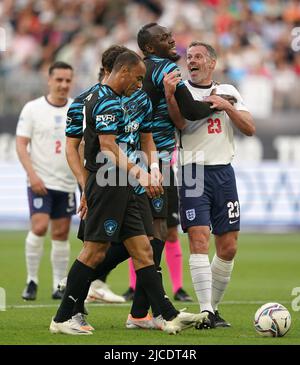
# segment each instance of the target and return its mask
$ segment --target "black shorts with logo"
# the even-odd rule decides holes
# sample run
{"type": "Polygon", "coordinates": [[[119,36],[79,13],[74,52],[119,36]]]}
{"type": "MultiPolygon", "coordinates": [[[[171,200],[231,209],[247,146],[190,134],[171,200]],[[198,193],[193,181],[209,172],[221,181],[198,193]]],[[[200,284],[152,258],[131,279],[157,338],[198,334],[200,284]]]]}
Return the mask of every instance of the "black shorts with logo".
{"type": "MultiPolygon", "coordinates": [[[[144,193],[139,195],[135,195],[136,199],[139,209],[145,232],[147,236],[153,236],[153,219],[151,209],[150,207],[148,198],[146,193],[144,193]]],[[[86,220],[81,220],[80,223],[77,235],[78,239],[84,241],[85,221],[86,220]]]]}
{"type": "MultiPolygon", "coordinates": [[[[168,177],[165,181],[166,185],[164,187],[163,185],[164,191],[165,192],[158,197],[153,198],[149,198],[149,201],[152,213],[153,218],[156,219],[160,218],[161,219],[167,219],[168,213],[168,196],[167,191],[169,187],[169,184],[168,177]]],[[[170,166],[168,165],[164,166],[166,171],[163,171],[164,167],[162,165],[161,159],[159,162],[159,167],[160,171],[164,177],[170,175],[170,166]]]]}
{"type": "Polygon", "coordinates": [[[130,186],[98,186],[96,179],[96,173],[91,173],[88,178],[85,191],[88,208],[88,212],[84,225],[84,237],[85,241],[104,242],[120,242],[132,237],[146,234],[145,231],[138,203],[132,187],[130,186]]]}
{"type": "Polygon", "coordinates": [[[171,166],[169,169],[169,176],[167,182],[168,182],[167,186],[164,186],[164,194],[157,198],[150,199],[150,203],[152,211],[153,218],[167,219],[167,224],[168,228],[176,226],[179,224],[179,214],[178,195],[177,186],[175,183],[175,176],[174,171],[171,166]]]}

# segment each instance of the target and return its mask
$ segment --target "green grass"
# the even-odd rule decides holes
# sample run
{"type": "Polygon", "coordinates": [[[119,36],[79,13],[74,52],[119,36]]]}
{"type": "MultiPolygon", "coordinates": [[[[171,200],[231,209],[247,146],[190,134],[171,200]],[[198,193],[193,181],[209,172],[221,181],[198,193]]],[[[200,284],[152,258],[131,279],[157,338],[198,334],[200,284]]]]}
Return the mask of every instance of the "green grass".
{"type": "MultiPolygon", "coordinates": [[[[50,242],[46,241],[45,250],[40,269],[40,282],[37,301],[28,303],[23,301],[21,295],[25,282],[24,239],[26,232],[0,232],[0,287],[5,288],[7,311],[0,311],[0,344],[26,345],[31,344],[51,344],[142,345],[199,345],[203,344],[238,345],[300,344],[300,312],[292,311],[291,303],[294,298],[291,294],[294,287],[300,287],[300,248],[299,235],[294,234],[280,235],[240,235],[239,248],[231,281],[220,309],[223,316],[232,323],[232,328],[201,331],[190,329],[173,337],[159,331],[125,330],[124,323],[130,308],[129,304],[123,305],[89,305],[89,321],[96,329],[93,336],[79,336],[51,335],[48,330],[51,318],[55,313],[58,302],[50,299],[51,289],[50,242]],[[261,304],[272,301],[280,302],[290,310],[292,317],[292,326],[290,331],[284,338],[263,338],[255,333],[252,322],[255,311],[261,304]]],[[[128,273],[127,264],[123,263],[109,275],[108,282],[116,293],[122,294],[128,286],[128,273]]],[[[184,253],[184,288],[193,296],[195,303],[185,305],[189,311],[199,311],[193,291],[188,266],[188,246],[184,235],[181,239],[184,253]]],[[[81,246],[72,234],[72,257],[75,258],[81,246]]],[[[163,265],[166,291],[172,297],[167,268],[163,265]]],[[[176,303],[177,308],[183,308],[182,303],[176,303]]]]}

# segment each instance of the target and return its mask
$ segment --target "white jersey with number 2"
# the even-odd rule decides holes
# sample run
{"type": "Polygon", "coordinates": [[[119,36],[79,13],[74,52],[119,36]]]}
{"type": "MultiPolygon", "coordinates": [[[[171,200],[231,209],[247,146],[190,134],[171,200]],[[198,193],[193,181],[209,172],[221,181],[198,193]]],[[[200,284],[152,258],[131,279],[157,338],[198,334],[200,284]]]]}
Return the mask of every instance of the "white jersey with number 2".
{"type": "Polygon", "coordinates": [[[42,96],[25,104],[21,112],[18,123],[16,132],[17,136],[21,136],[30,138],[30,154],[33,167],[38,176],[43,180],[46,188],[66,192],[74,192],[77,186],[76,181],[68,165],[65,154],[65,131],[67,112],[72,101],[73,100],[69,98],[65,106],[58,107],[51,104],[47,101],[46,97],[42,96]]]}
{"type": "MultiPolygon", "coordinates": [[[[187,121],[187,126],[181,133],[181,163],[184,165],[191,163],[198,163],[206,165],[220,165],[229,164],[232,160],[234,156],[234,143],[232,123],[225,111],[218,111],[199,121],[187,121]]],[[[222,84],[218,85],[213,83],[209,87],[202,87],[194,84],[188,80],[184,82],[195,100],[202,101],[204,97],[211,95],[212,89],[216,88],[216,94],[225,94],[235,96],[238,102],[233,105],[237,110],[244,111],[248,111],[244,104],[241,96],[234,86],[227,84],[222,84]]]]}

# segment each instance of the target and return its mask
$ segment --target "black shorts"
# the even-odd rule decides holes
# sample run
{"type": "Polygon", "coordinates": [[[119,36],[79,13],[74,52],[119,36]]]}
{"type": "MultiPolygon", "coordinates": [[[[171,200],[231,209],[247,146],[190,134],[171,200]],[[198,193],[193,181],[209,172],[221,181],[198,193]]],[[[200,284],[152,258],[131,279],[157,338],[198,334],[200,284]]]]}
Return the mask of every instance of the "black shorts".
{"type": "Polygon", "coordinates": [[[177,186],[171,185],[173,186],[168,187],[167,191],[168,199],[168,207],[167,226],[168,228],[175,227],[179,225],[179,213],[178,195],[177,186]]]}
{"type": "Polygon", "coordinates": [[[164,189],[164,194],[163,194],[158,197],[153,198],[149,198],[149,202],[151,207],[152,215],[154,219],[160,218],[161,219],[166,219],[168,214],[168,198],[167,191],[168,187],[165,186],[164,189]]]}
{"type": "MultiPolygon", "coordinates": [[[[156,219],[160,218],[161,219],[167,219],[168,213],[168,196],[167,191],[169,187],[167,182],[167,186],[163,186],[164,190],[164,193],[158,197],[153,198],[149,198],[150,205],[152,213],[153,218],[156,219]]],[[[161,160],[160,159],[159,164],[160,172],[165,176],[163,171],[161,170],[163,169],[161,160]]],[[[170,170],[169,166],[166,166],[167,173],[165,174],[169,175],[170,170]]]]}
{"type": "Polygon", "coordinates": [[[98,186],[96,179],[96,173],[91,173],[88,178],[85,191],[88,208],[87,216],[85,220],[84,235],[85,241],[104,242],[122,242],[131,237],[142,235],[146,235],[141,216],[140,210],[132,186],[98,186]]]}
{"type": "Polygon", "coordinates": [[[140,212],[144,227],[147,236],[153,236],[154,232],[153,231],[153,218],[150,206],[148,197],[146,193],[142,193],[144,194],[136,195],[136,199],[139,207],[140,212]]]}
{"type": "Polygon", "coordinates": [[[179,213],[178,195],[177,186],[175,183],[175,176],[174,171],[171,166],[169,170],[168,186],[164,186],[164,194],[158,198],[150,199],[150,203],[151,205],[153,218],[167,219],[167,226],[168,228],[176,226],[179,224],[179,213]]]}
{"type": "MultiPolygon", "coordinates": [[[[147,236],[153,236],[153,219],[149,202],[148,198],[146,193],[142,193],[144,194],[136,195],[136,199],[139,209],[145,232],[147,236]]],[[[84,241],[85,220],[81,220],[80,223],[77,235],[78,239],[84,241]]]]}

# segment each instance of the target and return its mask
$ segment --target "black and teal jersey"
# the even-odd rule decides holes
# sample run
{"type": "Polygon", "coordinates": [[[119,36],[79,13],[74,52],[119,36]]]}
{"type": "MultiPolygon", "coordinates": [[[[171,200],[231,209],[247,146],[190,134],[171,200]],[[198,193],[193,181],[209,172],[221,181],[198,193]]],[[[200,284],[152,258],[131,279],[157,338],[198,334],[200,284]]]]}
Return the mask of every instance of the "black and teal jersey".
{"type": "MultiPolygon", "coordinates": [[[[176,70],[180,72],[176,64],[168,59],[162,58],[155,56],[149,56],[144,59],[147,69],[143,85],[143,90],[146,91],[152,102],[153,108],[153,128],[152,130],[153,136],[157,149],[160,153],[160,157],[164,159],[168,158],[168,154],[170,157],[175,147],[175,127],[169,115],[168,110],[167,103],[165,98],[163,81],[164,75],[176,70]],[[166,156],[162,155],[163,150],[167,152],[166,156]]],[[[181,80],[176,88],[185,87],[183,82],[181,80]]]]}
{"type": "MultiPolygon", "coordinates": [[[[124,130],[117,138],[117,142],[127,155],[130,160],[135,163],[139,162],[140,165],[145,169],[147,169],[147,165],[143,164],[140,153],[141,149],[140,137],[140,133],[152,133],[152,104],[147,94],[143,90],[139,90],[129,97],[122,97],[121,101],[125,124],[124,130]]],[[[145,189],[139,185],[140,186],[135,187],[135,192],[138,194],[145,192],[145,189]]]]}
{"type": "Polygon", "coordinates": [[[117,138],[117,144],[127,143],[127,156],[130,158],[135,156],[137,152],[141,150],[140,133],[148,133],[152,132],[152,105],[150,100],[147,94],[143,90],[138,90],[130,97],[122,97],[121,100],[122,109],[124,114],[124,119],[126,124],[123,131],[117,138]]]}
{"type": "MultiPolygon", "coordinates": [[[[141,148],[140,139],[140,133],[148,133],[152,131],[152,107],[150,99],[144,91],[139,90],[130,97],[121,97],[114,93],[107,85],[103,85],[94,91],[91,97],[85,100],[86,108],[86,128],[84,132],[85,146],[85,157],[86,163],[85,167],[90,171],[95,172],[101,167],[101,163],[96,163],[96,158],[101,149],[98,137],[99,134],[112,134],[116,135],[116,142],[132,162],[137,163],[140,157],[138,152],[141,148]]],[[[134,189],[137,194],[143,193],[145,189],[139,185],[134,189]]]]}
{"type": "Polygon", "coordinates": [[[78,138],[83,138],[83,132],[85,127],[84,106],[87,99],[91,97],[92,93],[100,88],[100,83],[98,83],[83,92],[75,98],[73,102],[70,106],[67,115],[67,121],[66,126],[65,133],[67,137],[78,138]]]}
{"type": "MultiPolygon", "coordinates": [[[[130,97],[126,97],[124,96],[120,99],[124,122],[124,128],[119,130],[116,140],[131,161],[136,162],[139,160],[139,155],[137,151],[140,151],[141,147],[140,140],[140,132],[145,133],[152,132],[152,105],[150,99],[144,91],[138,90],[130,97]]],[[[101,84],[98,83],[82,93],[77,97],[71,105],[68,112],[68,117],[66,131],[66,137],[82,138],[85,128],[85,106],[86,102],[90,101],[93,96],[94,103],[103,94],[94,93],[100,90],[101,84]]],[[[135,187],[135,192],[139,194],[146,190],[140,186],[135,187]]],[[[98,138],[95,142],[98,148],[100,148],[98,138]]],[[[86,133],[89,137],[86,138],[91,138],[91,132],[87,131],[86,133]]],[[[88,154],[94,155],[95,151],[92,153],[84,152],[88,154]]],[[[97,166],[90,167],[93,171],[97,166]]],[[[111,133],[116,134],[115,130],[111,133]]],[[[86,165],[87,169],[90,165],[86,165]]]]}
{"type": "Polygon", "coordinates": [[[97,162],[98,155],[101,150],[98,135],[101,134],[112,134],[117,135],[121,133],[125,125],[121,103],[121,97],[114,92],[108,85],[101,85],[93,91],[87,99],[86,97],[84,104],[85,108],[86,126],[84,133],[85,146],[84,150],[85,164],[86,169],[91,172],[96,172],[100,167],[104,165],[104,161],[100,162],[97,162]]]}

